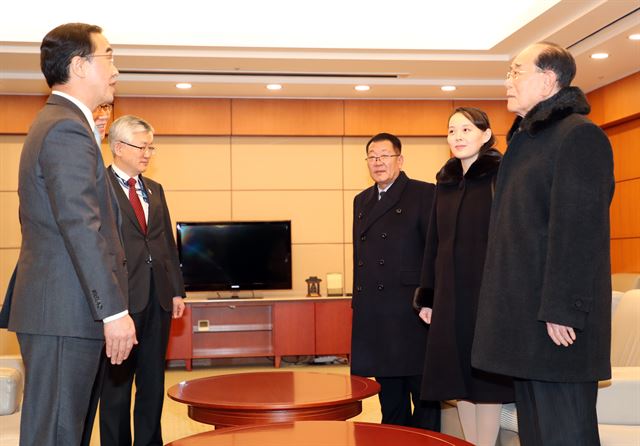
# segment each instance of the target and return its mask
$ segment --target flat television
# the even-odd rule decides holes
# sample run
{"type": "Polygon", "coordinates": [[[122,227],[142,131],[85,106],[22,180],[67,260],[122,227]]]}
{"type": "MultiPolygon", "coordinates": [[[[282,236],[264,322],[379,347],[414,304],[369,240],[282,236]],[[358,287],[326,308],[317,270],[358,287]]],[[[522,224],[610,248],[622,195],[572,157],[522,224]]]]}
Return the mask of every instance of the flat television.
{"type": "Polygon", "coordinates": [[[226,291],[292,289],[291,244],[291,221],[228,221],[226,222],[177,222],[177,244],[186,291],[226,291]]]}

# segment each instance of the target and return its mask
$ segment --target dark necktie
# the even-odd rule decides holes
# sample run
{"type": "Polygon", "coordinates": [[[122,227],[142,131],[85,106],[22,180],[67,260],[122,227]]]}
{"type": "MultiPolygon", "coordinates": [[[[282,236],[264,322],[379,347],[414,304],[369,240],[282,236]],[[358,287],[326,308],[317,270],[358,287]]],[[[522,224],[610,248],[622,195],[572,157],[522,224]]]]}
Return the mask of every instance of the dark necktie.
{"type": "Polygon", "coordinates": [[[147,230],[147,226],[144,211],[136,190],[136,183],[137,183],[135,178],[130,178],[127,182],[129,188],[128,193],[130,202],[140,225],[142,232],[146,234],[147,230]]]}
{"type": "Polygon", "coordinates": [[[379,194],[379,198],[377,199],[381,200],[381,199],[386,192],[387,191],[380,191],[379,194]]]}

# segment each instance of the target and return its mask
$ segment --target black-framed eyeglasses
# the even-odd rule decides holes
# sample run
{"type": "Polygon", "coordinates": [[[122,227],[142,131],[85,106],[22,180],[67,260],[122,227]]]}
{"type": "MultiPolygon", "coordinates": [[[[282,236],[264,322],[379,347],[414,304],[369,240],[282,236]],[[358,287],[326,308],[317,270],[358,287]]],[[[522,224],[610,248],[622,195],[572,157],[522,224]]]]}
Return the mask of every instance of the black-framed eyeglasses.
{"type": "Polygon", "coordinates": [[[120,140],[118,142],[139,150],[143,152],[149,151],[149,153],[153,155],[156,151],[156,147],[152,146],[139,146],[120,140]]]}
{"type": "Polygon", "coordinates": [[[397,157],[401,156],[399,154],[389,155],[384,154],[386,155],[374,156],[369,156],[365,158],[365,162],[366,161],[370,163],[380,161],[384,163],[388,162],[391,158],[397,157]]]}

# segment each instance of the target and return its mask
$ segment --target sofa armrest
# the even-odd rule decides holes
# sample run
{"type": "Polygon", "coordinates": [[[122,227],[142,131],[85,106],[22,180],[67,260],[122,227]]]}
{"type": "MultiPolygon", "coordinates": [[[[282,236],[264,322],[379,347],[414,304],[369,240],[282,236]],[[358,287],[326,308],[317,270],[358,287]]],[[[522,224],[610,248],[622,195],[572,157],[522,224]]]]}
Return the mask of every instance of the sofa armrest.
{"type": "Polygon", "coordinates": [[[638,403],[640,400],[640,367],[613,367],[611,380],[600,382],[597,400],[597,405],[598,423],[603,424],[632,425],[640,425],[640,406],[638,403]]]}

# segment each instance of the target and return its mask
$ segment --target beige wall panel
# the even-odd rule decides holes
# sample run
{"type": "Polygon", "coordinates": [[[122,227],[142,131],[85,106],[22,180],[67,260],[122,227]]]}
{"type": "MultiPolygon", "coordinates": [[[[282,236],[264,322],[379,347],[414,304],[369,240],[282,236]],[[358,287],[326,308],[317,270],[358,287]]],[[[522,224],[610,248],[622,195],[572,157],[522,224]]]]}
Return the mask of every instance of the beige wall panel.
{"type": "Polygon", "coordinates": [[[8,249],[0,249],[0,304],[2,304],[5,296],[5,291],[7,288],[10,278],[18,259],[19,253],[19,249],[15,248],[8,249]]]}
{"type": "Polygon", "coordinates": [[[353,190],[347,190],[343,192],[344,198],[344,237],[345,243],[352,243],[352,239],[353,215],[353,201],[355,197],[361,191],[353,190]]]}
{"type": "Polygon", "coordinates": [[[1,135],[0,138],[0,191],[16,191],[18,184],[18,175],[19,161],[23,143],[24,141],[24,136],[1,135]]]}
{"type": "Polygon", "coordinates": [[[353,290],[353,245],[350,243],[344,245],[345,267],[345,293],[352,294],[353,290]]]}
{"type": "MultiPolygon", "coordinates": [[[[305,296],[307,292],[307,286],[305,279],[311,276],[317,276],[322,280],[320,287],[321,295],[326,297],[327,291],[326,284],[327,282],[326,277],[327,273],[343,273],[344,278],[344,262],[342,244],[294,244],[292,247],[292,257],[293,261],[292,268],[292,291],[286,291],[286,295],[305,296]]],[[[274,295],[282,294],[282,292],[269,292],[274,295]]]]}
{"type": "Polygon", "coordinates": [[[343,243],[343,207],[341,191],[239,191],[233,193],[233,200],[232,204],[233,220],[292,220],[292,243],[343,243]]]}
{"type": "MultiPolygon", "coordinates": [[[[410,178],[431,182],[435,182],[435,176],[444,163],[450,158],[449,149],[445,138],[439,137],[406,137],[401,139],[403,147],[402,152],[405,158],[403,169],[410,178]]],[[[350,190],[363,190],[373,184],[369,174],[367,164],[365,160],[366,155],[364,147],[369,138],[344,138],[344,188],[350,190]]]]}
{"type": "Polygon", "coordinates": [[[343,182],[345,190],[355,190],[359,191],[371,186],[373,182],[369,174],[367,163],[365,160],[366,156],[365,145],[371,137],[345,137],[343,140],[343,164],[344,174],[343,182]]]}
{"type": "Polygon", "coordinates": [[[167,203],[172,220],[172,226],[175,237],[175,225],[177,221],[231,221],[231,193],[228,191],[165,191],[167,203]]]}
{"type": "Polygon", "coordinates": [[[289,189],[297,190],[304,189],[342,189],[342,141],[340,137],[233,137],[231,143],[232,189],[238,190],[289,189]]]}
{"type": "Polygon", "coordinates": [[[21,241],[21,234],[18,214],[19,204],[18,196],[16,191],[12,191],[8,192],[0,192],[0,248],[19,248],[21,241]]]}
{"type": "Polygon", "coordinates": [[[402,152],[404,156],[404,162],[403,169],[410,178],[435,183],[435,176],[444,164],[450,157],[450,153],[448,145],[444,137],[433,137],[429,138],[404,138],[402,152]]]}
{"type": "Polygon", "coordinates": [[[154,145],[158,146],[157,154],[153,158],[149,168],[146,173],[149,177],[161,183],[165,190],[227,190],[231,189],[230,162],[230,137],[174,137],[166,136],[154,138],[154,145]]]}

